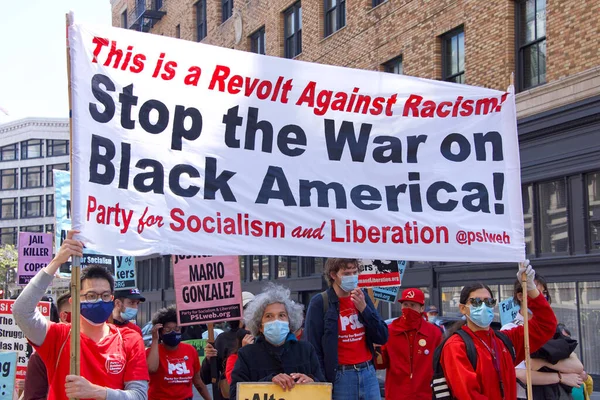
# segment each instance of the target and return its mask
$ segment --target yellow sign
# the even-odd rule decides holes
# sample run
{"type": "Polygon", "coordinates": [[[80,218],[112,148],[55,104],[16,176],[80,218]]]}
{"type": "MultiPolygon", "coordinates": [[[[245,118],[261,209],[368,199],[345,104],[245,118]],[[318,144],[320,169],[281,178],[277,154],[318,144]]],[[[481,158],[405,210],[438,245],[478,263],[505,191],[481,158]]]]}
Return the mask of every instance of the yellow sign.
{"type": "Polygon", "coordinates": [[[237,388],[237,400],[308,400],[330,400],[332,396],[332,383],[312,383],[298,384],[290,391],[285,391],[278,385],[271,383],[238,383],[237,388]]]}

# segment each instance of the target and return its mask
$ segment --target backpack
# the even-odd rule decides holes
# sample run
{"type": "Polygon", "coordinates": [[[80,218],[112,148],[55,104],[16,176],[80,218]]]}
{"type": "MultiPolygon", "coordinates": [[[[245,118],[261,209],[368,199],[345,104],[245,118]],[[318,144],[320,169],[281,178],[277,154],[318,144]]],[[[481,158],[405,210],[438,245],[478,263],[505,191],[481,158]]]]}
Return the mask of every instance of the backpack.
{"type": "MultiPolygon", "coordinates": [[[[432,400],[447,400],[454,399],[446,380],[440,360],[443,347],[448,339],[454,335],[451,335],[442,342],[436,349],[433,356],[433,376],[431,385],[432,389],[432,400]]],[[[478,357],[474,342],[470,335],[462,329],[460,329],[453,334],[458,334],[465,343],[467,356],[473,369],[476,370],[478,357]]],[[[514,363],[516,359],[516,355],[514,347],[508,336],[499,331],[494,331],[495,335],[501,340],[510,353],[514,363]]]]}
{"type": "Polygon", "coordinates": [[[323,300],[323,315],[325,316],[326,312],[327,313],[329,306],[328,295],[327,291],[324,291],[320,293],[320,294],[323,300]]]}

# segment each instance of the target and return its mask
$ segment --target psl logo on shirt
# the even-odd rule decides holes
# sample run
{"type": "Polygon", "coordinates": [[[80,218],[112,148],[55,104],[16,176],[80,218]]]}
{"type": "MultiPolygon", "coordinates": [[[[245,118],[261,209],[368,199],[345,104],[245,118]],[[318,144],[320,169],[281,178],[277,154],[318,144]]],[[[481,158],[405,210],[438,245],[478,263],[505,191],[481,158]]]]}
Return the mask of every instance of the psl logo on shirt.
{"type": "Polygon", "coordinates": [[[123,370],[125,366],[125,360],[122,354],[115,353],[113,354],[108,354],[106,357],[105,367],[107,372],[111,374],[120,374],[123,370]]]}
{"type": "Polygon", "coordinates": [[[185,358],[181,359],[176,359],[172,360],[168,359],[167,358],[168,370],[169,375],[173,375],[175,372],[175,374],[180,375],[189,374],[190,370],[188,369],[185,361],[187,360],[187,355],[185,358]]]}
{"type": "Polygon", "coordinates": [[[346,329],[350,324],[350,329],[355,330],[363,327],[364,326],[359,320],[358,314],[352,314],[348,316],[341,316],[341,325],[342,331],[346,331],[346,329]]]}

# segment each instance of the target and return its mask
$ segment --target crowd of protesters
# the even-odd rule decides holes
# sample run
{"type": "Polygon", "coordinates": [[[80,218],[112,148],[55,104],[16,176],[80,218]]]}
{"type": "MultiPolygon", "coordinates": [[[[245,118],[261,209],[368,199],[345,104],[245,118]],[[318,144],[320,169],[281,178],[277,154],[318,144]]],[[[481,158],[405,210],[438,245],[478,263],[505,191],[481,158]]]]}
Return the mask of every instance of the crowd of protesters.
{"type": "Polygon", "coordinates": [[[196,348],[181,341],[186,328],[178,325],[175,305],[158,310],[152,318],[152,343],[146,350],[139,326],[134,323],[139,305],[146,298],[136,289],[115,292],[113,276],[102,266],[91,266],[82,270],[80,291],[81,375],[70,375],[71,319],[71,299],[69,294],[58,297],[51,321],[46,320],[37,308],[60,265],[73,256],[82,256],[83,245],[73,237],[76,232],[71,231],[53,260],[33,278],[16,300],[13,309],[16,322],[35,350],[30,359],[21,397],[25,399],[89,399],[132,400],[155,399],[183,400],[193,398],[195,388],[203,399],[236,399],[238,382],[272,382],[287,391],[312,382],[332,383],[332,398],[336,400],[374,400],[381,398],[376,369],[385,370],[385,399],[424,399],[437,398],[509,400],[525,398],[524,345],[523,321],[528,318],[534,399],[584,399],[591,380],[575,353],[577,343],[564,325],[557,323],[545,280],[527,263],[521,265],[515,285],[514,300],[518,305],[528,295],[528,310],[522,310],[515,320],[497,332],[490,328],[497,300],[489,287],[482,283],[466,284],[461,291],[459,310],[465,319],[444,333],[436,324],[438,309],[431,304],[426,310],[424,292],[413,287],[403,290],[399,300],[402,314],[388,325],[384,322],[367,292],[358,287],[359,260],[346,258],[329,258],[324,273],[329,288],[311,299],[304,318],[304,306],[291,300],[288,288],[270,283],[257,296],[243,291],[243,320],[228,322],[228,329],[217,337],[216,343],[206,345],[204,363],[200,363],[196,348]],[[527,275],[527,293],[523,293],[519,278],[527,275]],[[206,386],[213,384],[212,396],[206,386]],[[216,359],[217,371],[210,367],[216,359]]]}

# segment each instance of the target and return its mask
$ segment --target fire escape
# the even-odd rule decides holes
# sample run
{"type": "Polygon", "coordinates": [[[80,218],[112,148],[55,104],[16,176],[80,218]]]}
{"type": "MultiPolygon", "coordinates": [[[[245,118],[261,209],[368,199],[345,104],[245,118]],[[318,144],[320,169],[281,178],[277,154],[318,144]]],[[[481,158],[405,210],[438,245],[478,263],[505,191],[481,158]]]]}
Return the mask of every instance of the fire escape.
{"type": "Polygon", "coordinates": [[[160,20],[167,12],[162,10],[163,6],[163,0],[136,0],[134,9],[129,14],[127,20],[130,21],[128,28],[129,29],[145,32],[149,32],[156,22],[160,20]]]}

